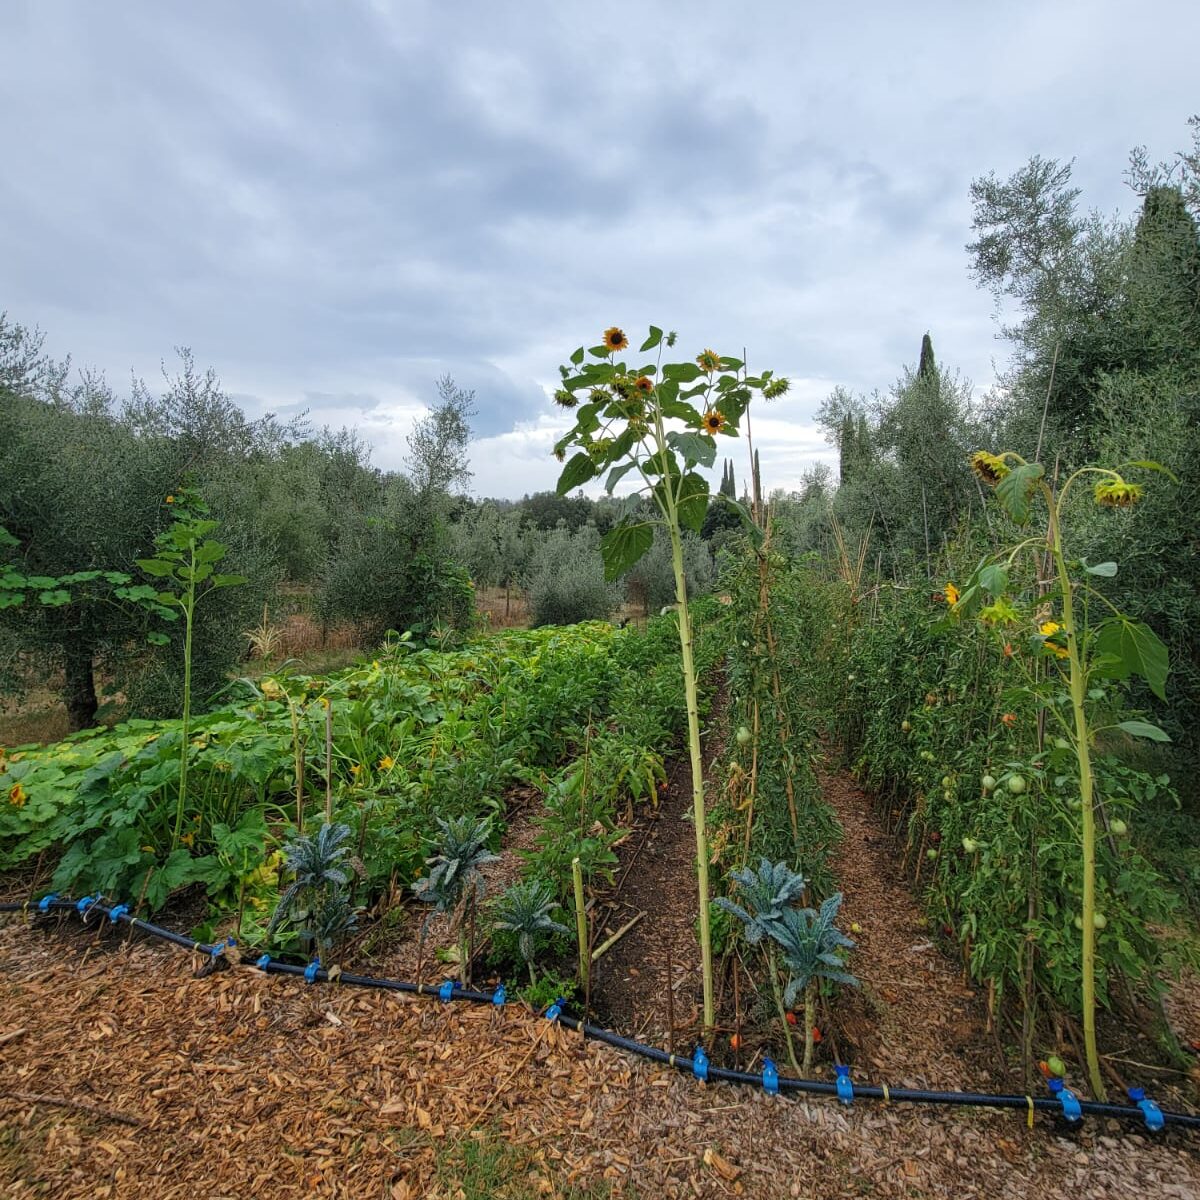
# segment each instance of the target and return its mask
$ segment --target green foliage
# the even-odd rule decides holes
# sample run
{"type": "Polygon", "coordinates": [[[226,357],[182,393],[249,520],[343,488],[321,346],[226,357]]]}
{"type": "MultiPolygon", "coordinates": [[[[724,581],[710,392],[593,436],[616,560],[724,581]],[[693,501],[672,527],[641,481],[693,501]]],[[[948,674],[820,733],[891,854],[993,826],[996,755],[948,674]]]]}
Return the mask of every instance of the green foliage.
{"type": "Polygon", "coordinates": [[[595,527],[585,526],[573,535],[563,528],[550,533],[534,551],[530,569],[529,600],[535,626],[573,624],[580,621],[605,619],[621,604],[622,588],[607,582],[599,553],[600,539],[595,527]]]}
{"type": "Polygon", "coordinates": [[[772,927],[783,918],[784,911],[802,901],[807,884],[803,876],[793,871],[783,862],[772,864],[764,857],[755,871],[747,867],[730,872],[729,879],[738,886],[738,893],[742,900],[741,906],[723,896],[713,902],[724,911],[741,921],[744,935],[751,945],[756,945],[766,936],[772,936],[772,927]]]}
{"type": "Polygon", "coordinates": [[[282,926],[289,925],[326,961],[355,924],[356,914],[345,891],[350,879],[347,841],[351,835],[350,826],[340,823],[322,825],[315,836],[296,836],[283,847],[285,869],[293,874],[293,880],[279,900],[266,931],[268,942],[282,926]]]}
{"type": "Polygon", "coordinates": [[[539,943],[543,943],[550,935],[569,933],[568,927],[553,918],[552,914],[560,908],[553,884],[543,879],[529,878],[512,884],[493,904],[492,915],[497,929],[506,930],[516,935],[519,952],[528,967],[531,984],[536,982],[534,963],[539,943]]]}
{"type": "Polygon", "coordinates": [[[492,835],[491,821],[466,816],[435,819],[441,836],[435,843],[437,853],[428,859],[429,873],[414,884],[413,893],[419,900],[433,905],[435,912],[451,914],[465,897],[481,897],[483,890],[483,881],[479,868],[498,857],[485,846],[492,835]]]}

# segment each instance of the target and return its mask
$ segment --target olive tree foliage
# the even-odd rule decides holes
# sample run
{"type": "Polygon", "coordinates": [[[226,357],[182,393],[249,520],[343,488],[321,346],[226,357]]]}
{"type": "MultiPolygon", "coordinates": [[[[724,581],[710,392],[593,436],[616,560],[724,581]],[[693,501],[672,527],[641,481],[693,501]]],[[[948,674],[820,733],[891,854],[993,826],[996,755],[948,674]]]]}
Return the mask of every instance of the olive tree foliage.
{"type": "Polygon", "coordinates": [[[428,414],[418,421],[408,441],[410,475],[396,473],[379,477],[377,497],[357,512],[348,513],[341,525],[339,542],[324,568],[319,607],[325,619],[346,618],[360,623],[369,637],[379,637],[389,630],[410,630],[421,637],[443,626],[462,628],[470,622],[475,604],[469,574],[455,559],[448,521],[453,502],[451,489],[469,482],[468,458],[474,393],[461,391],[448,375],[437,381],[438,398],[428,414]]]}
{"type": "Polygon", "coordinates": [[[467,510],[451,528],[451,542],[455,559],[466,568],[477,585],[484,587],[510,587],[520,585],[524,577],[532,547],[544,535],[525,527],[522,509],[515,506],[489,500],[467,510]]]}
{"type": "MultiPolygon", "coordinates": [[[[64,367],[49,365],[37,352],[41,337],[5,322],[5,437],[0,440],[0,522],[18,542],[9,555],[24,574],[55,577],[91,570],[118,572],[139,580],[136,559],[153,554],[153,538],[171,519],[164,499],[180,482],[185,461],[199,485],[207,488],[236,568],[260,581],[256,596],[211,604],[197,633],[194,679],[195,697],[200,702],[223,683],[224,671],[240,649],[245,615],[273,585],[270,559],[252,525],[252,507],[217,485],[226,475],[219,455],[202,456],[176,442],[172,427],[147,428],[137,413],[122,407],[102,379],[85,374],[72,386],[64,367]]],[[[73,729],[93,724],[98,709],[97,678],[101,673],[126,693],[133,710],[152,714],[178,704],[183,644],[172,626],[158,631],[170,634],[166,647],[152,651],[146,644],[147,614],[120,601],[114,589],[94,584],[70,589],[71,602],[55,607],[23,605],[2,613],[9,667],[6,691],[15,692],[33,669],[44,677],[63,672],[65,704],[73,729]]],[[[169,398],[158,411],[162,417],[174,416],[169,398]]],[[[223,414],[209,412],[215,425],[223,414]]]]}
{"type": "Polygon", "coordinates": [[[1200,459],[1200,118],[1191,118],[1192,147],[1168,163],[1151,164],[1143,150],[1134,150],[1127,179],[1139,202],[1134,215],[1107,217],[1079,211],[1080,191],[1071,185],[1071,165],[1035,158],[1005,181],[989,176],[972,184],[977,239],[969,246],[977,279],[1010,308],[1004,331],[1013,346],[1013,360],[989,414],[997,443],[1060,462],[1063,471],[1090,460],[1158,460],[1176,474],[1179,484],[1156,489],[1118,521],[1102,521],[1094,511],[1080,511],[1080,551],[1092,561],[1118,560],[1122,569],[1106,590],[1116,605],[1147,621],[1173,651],[1168,709],[1158,714],[1176,737],[1196,747],[1200,705],[1200,556],[1196,552],[1197,471],[1200,459]]]}
{"type": "Polygon", "coordinates": [[[609,617],[621,604],[624,590],[622,584],[607,582],[600,552],[600,534],[594,525],[586,525],[572,533],[565,525],[544,535],[533,551],[529,571],[529,600],[534,626],[562,625],[609,617]]]}
{"type": "MultiPolygon", "coordinates": [[[[676,603],[671,541],[663,528],[656,528],[650,550],[623,576],[628,602],[640,605],[647,616],[676,603]]],[[[683,533],[683,562],[689,598],[699,598],[711,592],[715,577],[714,559],[707,542],[689,531],[683,533]]]]}

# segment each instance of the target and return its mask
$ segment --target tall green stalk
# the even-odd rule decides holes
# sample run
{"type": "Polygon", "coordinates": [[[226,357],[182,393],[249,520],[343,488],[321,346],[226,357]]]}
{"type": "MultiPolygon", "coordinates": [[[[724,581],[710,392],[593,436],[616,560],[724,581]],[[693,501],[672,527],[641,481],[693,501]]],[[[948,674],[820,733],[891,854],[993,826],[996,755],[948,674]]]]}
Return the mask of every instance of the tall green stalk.
{"type": "Polygon", "coordinates": [[[1096,1098],[1103,1101],[1106,1096],[1099,1058],[1096,1034],[1095,963],[1096,861],[1096,826],[1094,810],[1094,781],[1090,756],[1090,735],[1085,708],[1086,676],[1079,651],[1079,638],[1074,613],[1073,588],[1062,547],[1058,510],[1049,489],[1042,484],[1049,511],[1049,539],[1061,593],[1062,615],[1069,661],[1069,689],[1075,730],[1074,747],[1078,762],[1082,825],[1081,852],[1082,878],[1082,940],[1081,944],[1082,1010],[1085,1051],[1091,1087],[1096,1098]]]}
{"type": "Polygon", "coordinates": [[[175,851],[180,840],[187,793],[187,780],[189,763],[192,656],[194,617],[196,598],[196,568],[195,540],[189,544],[189,562],[186,574],[187,582],[184,592],[177,602],[183,613],[185,624],[184,657],[184,678],[182,703],[179,783],[176,813],[170,851],[175,851]]]}

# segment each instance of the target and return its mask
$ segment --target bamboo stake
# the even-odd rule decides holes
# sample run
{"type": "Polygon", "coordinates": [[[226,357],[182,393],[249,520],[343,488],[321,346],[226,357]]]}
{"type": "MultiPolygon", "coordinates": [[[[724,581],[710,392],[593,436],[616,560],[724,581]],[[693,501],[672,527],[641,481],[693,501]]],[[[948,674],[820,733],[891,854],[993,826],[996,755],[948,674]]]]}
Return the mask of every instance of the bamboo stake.
{"type": "Polygon", "coordinates": [[[582,871],[580,858],[577,856],[572,859],[572,869],[580,981],[585,994],[589,994],[590,978],[590,964],[588,950],[588,935],[582,871]]]}
{"type": "Polygon", "coordinates": [[[609,938],[592,952],[590,962],[594,963],[628,932],[646,915],[645,911],[640,911],[609,938]]]}

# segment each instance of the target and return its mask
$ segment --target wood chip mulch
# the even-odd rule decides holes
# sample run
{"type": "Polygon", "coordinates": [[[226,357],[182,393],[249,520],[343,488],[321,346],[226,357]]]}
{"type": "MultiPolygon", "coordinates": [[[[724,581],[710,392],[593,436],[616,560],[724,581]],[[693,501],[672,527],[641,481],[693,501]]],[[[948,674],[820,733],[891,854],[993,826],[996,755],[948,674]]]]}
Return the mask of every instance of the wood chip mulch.
{"type": "Polygon", "coordinates": [[[0,1194],[9,1197],[381,1197],[392,1200],[466,1196],[451,1169],[474,1139],[499,1139],[520,1155],[511,1196],[578,1195],[816,1197],[916,1197],[1069,1194],[1103,1198],[1128,1192],[1190,1200],[1200,1194],[1197,1140],[1179,1132],[1155,1139],[1099,1121],[1066,1138],[1043,1119],[1032,1133],[1012,1114],[807,1101],[696,1082],[580,1037],[511,1006],[504,1011],[346,988],[312,987],[238,967],[195,980],[189,956],[142,942],[107,951],[13,919],[0,926],[0,1194]]]}

